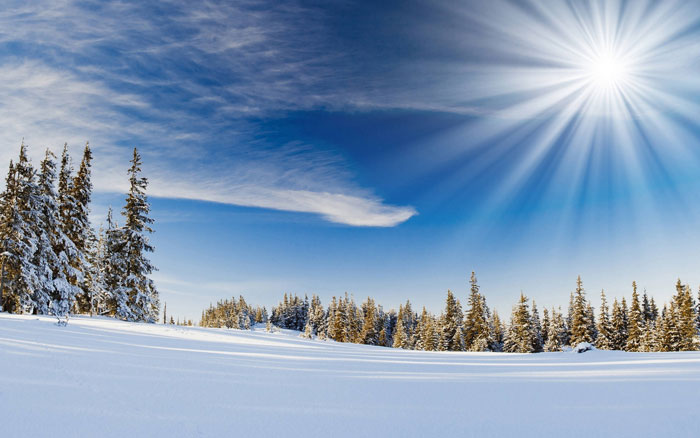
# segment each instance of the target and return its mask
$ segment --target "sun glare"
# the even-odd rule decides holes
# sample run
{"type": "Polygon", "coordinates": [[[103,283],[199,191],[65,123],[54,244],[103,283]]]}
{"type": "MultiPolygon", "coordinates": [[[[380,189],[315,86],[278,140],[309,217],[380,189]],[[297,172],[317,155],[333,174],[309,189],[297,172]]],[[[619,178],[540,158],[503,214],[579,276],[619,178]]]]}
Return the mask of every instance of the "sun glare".
{"type": "Polygon", "coordinates": [[[591,79],[600,87],[613,87],[620,86],[626,79],[628,75],[629,69],[625,62],[618,56],[611,54],[603,54],[593,59],[589,67],[591,79]]]}

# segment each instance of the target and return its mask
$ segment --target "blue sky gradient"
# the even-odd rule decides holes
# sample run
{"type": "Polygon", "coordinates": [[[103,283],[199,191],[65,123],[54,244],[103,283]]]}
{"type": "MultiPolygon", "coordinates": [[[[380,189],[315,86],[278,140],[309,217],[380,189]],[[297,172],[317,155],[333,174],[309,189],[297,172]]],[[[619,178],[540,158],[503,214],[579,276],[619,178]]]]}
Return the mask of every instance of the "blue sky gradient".
{"type": "Polygon", "coordinates": [[[448,288],[465,298],[468,274],[475,269],[490,304],[506,314],[521,290],[543,305],[565,305],[579,273],[590,295],[596,297],[604,286],[610,296],[628,294],[633,279],[663,301],[671,292],[677,276],[696,287],[700,282],[697,257],[700,180],[700,8],[692,2],[600,1],[585,2],[477,1],[318,2],[216,1],[102,2],[65,0],[41,3],[10,2],[0,13],[0,117],[2,124],[0,158],[7,163],[24,137],[36,162],[45,146],[57,151],[67,140],[76,159],[86,140],[94,148],[94,222],[102,222],[109,204],[118,209],[123,203],[130,147],[141,149],[156,221],[156,284],[172,315],[194,318],[212,301],[242,293],[251,302],[274,305],[283,292],[319,294],[324,301],[348,290],[359,301],[370,294],[390,309],[407,298],[438,313],[448,288]],[[600,81],[595,66],[610,56],[626,68],[624,78],[600,81]]]}

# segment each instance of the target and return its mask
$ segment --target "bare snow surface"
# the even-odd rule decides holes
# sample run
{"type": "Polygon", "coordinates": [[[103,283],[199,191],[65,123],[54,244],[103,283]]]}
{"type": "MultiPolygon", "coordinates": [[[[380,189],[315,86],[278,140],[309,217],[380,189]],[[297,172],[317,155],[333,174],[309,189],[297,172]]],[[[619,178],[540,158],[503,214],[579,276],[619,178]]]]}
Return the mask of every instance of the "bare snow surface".
{"type": "Polygon", "coordinates": [[[592,351],[581,354],[569,353],[519,354],[419,352],[300,339],[295,332],[268,333],[127,323],[101,318],[72,318],[67,327],[58,327],[54,318],[0,314],[0,437],[147,437],[234,436],[313,437],[364,437],[368,436],[473,437],[509,436],[530,437],[700,437],[700,429],[695,419],[700,403],[700,353],[632,353],[592,351]]]}

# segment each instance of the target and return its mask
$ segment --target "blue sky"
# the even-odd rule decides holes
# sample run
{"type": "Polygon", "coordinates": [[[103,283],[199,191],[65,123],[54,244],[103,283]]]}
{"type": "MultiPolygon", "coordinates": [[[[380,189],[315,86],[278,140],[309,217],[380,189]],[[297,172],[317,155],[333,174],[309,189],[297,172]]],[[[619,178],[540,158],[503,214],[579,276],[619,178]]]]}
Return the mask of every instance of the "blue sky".
{"type": "Polygon", "coordinates": [[[389,309],[407,298],[438,313],[448,287],[465,298],[468,273],[476,270],[490,305],[506,313],[521,290],[543,305],[564,305],[579,273],[592,297],[605,287],[609,295],[629,294],[632,279],[663,301],[670,294],[677,276],[696,287],[700,282],[697,257],[700,180],[700,8],[692,2],[568,2],[490,1],[312,2],[222,1],[100,2],[67,0],[38,3],[10,2],[0,12],[0,82],[1,160],[10,161],[24,137],[36,160],[46,146],[58,151],[65,140],[76,157],[88,139],[94,150],[94,221],[100,223],[108,206],[122,207],[130,147],[141,149],[156,222],[155,282],[173,315],[194,318],[212,301],[242,293],[249,301],[272,306],[284,292],[317,293],[324,299],[349,291],[359,301],[370,294],[389,309]]]}

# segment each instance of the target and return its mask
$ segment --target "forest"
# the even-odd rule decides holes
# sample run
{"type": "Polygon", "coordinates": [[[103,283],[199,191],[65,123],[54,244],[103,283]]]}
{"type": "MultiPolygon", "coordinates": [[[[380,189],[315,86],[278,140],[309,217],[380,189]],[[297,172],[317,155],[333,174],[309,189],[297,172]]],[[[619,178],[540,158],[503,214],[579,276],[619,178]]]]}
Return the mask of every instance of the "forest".
{"type": "Polygon", "coordinates": [[[38,168],[34,167],[27,153],[27,146],[22,143],[17,161],[10,161],[4,192],[0,195],[0,309],[12,313],[54,315],[65,324],[69,314],[95,314],[111,316],[130,321],[156,322],[159,314],[158,292],[149,276],[155,268],[144,254],[154,250],[148,238],[153,220],[149,215],[150,208],[146,195],[147,179],[141,176],[141,156],[135,147],[128,172],[130,187],[122,211],[123,225],[119,225],[109,209],[105,227],[94,230],[89,219],[92,190],[91,174],[92,154],[89,144],[85,146],[78,170],[74,171],[66,143],[58,166],[54,152],[47,148],[38,168]]]}
{"type": "Polygon", "coordinates": [[[285,294],[283,300],[268,314],[264,307],[251,307],[243,297],[220,301],[202,312],[200,325],[206,327],[223,327],[237,329],[249,329],[255,325],[265,323],[269,332],[277,327],[300,331],[302,337],[415,350],[530,353],[558,351],[584,343],[593,345],[597,349],[641,352],[656,351],[690,351],[700,349],[700,293],[697,302],[692,295],[691,288],[678,280],[675,293],[670,302],[661,308],[644,292],[641,298],[633,281],[630,301],[614,299],[610,308],[605,293],[601,291],[600,307],[596,313],[586,295],[581,278],[577,279],[575,290],[571,293],[566,314],[559,308],[545,309],[540,313],[535,302],[521,293],[508,322],[503,321],[497,311],[491,311],[477,281],[476,275],[472,271],[466,311],[452,292],[448,290],[444,308],[440,315],[434,315],[424,308],[418,313],[408,299],[399,309],[386,311],[369,296],[359,307],[352,296],[333,297],[328,307],[323,306],[319,297],[315,295],[311,298],[285,294]]]}

